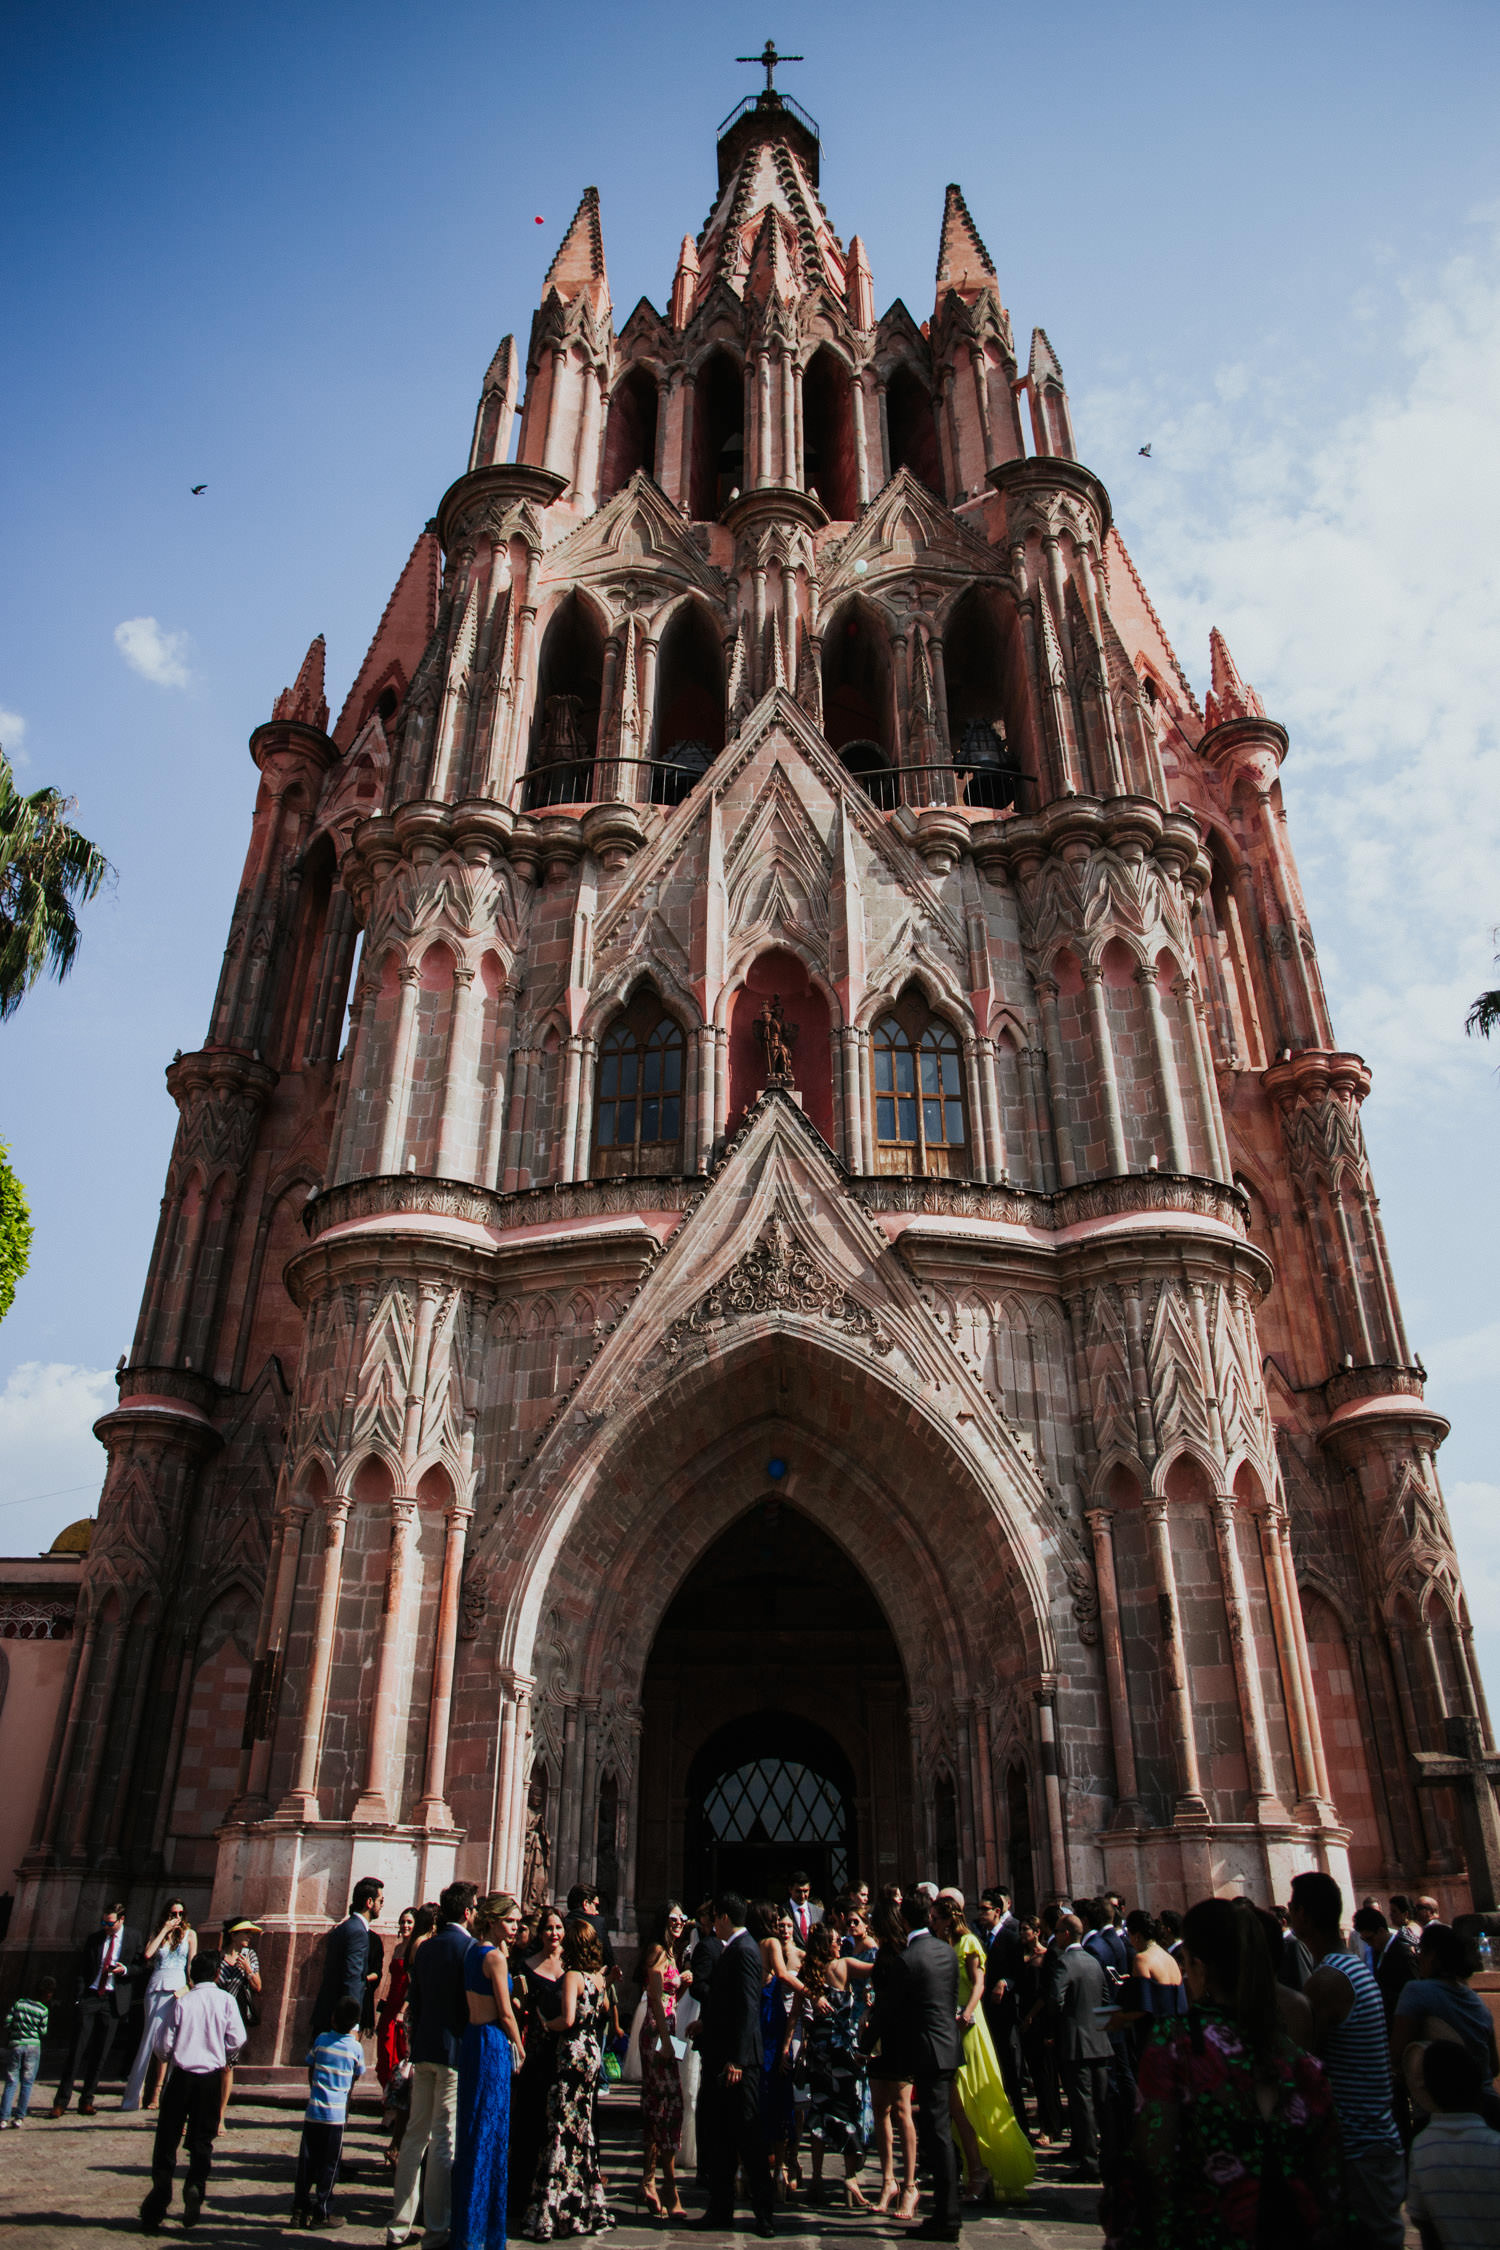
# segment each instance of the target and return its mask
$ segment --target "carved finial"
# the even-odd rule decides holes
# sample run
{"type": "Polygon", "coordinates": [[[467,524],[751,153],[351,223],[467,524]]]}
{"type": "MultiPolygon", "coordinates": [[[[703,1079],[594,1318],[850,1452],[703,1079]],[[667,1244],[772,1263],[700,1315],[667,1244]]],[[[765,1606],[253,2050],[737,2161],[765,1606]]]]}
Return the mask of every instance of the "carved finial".
{"type": "Polygon", "coordinates": [[[329,713],[324,689],[325,639],[320,633],[310,644],[294,685],[277,696],[273,708],[273,720],[299,722],[321,731],[326,731],[329,713]]]}

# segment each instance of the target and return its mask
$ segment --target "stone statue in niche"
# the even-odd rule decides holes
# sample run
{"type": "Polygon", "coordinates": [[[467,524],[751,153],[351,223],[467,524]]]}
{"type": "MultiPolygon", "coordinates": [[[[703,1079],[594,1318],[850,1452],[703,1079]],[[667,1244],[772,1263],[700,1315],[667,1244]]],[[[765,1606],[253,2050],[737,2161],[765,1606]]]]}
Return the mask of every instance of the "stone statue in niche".
{"type": "Polygon", "coordinates": [[[792,1052],[797,1037],[797,1027],[787,1024],[780,995],[776,995],[766,1001],[755,1021],[755,1034],[766,1056],[766,1086],[794,1087],[792,1052]]]}
{"type": "Polygon", "coordinates": [[[521,1890],[521,1905],[531,1920],[548,1904],[551,1894],[550,1875],[551,1853],[550,1837],[543,1823],[547,1786],[542,1775],[534,1772],[529,1786],[521,1890]]]}

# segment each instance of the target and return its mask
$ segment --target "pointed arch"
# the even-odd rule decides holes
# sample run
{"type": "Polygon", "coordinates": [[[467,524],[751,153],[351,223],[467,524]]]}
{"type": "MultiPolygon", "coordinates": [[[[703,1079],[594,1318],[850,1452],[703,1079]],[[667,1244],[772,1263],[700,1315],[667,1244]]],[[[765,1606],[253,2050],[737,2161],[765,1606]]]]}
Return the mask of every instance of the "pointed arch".
{"type": "Polygon", "coordinates": [[[886,413],[892,474],[904,467],[939,499],[946,499],[933,396],[924,380],[908,362],[897,362],[886,381],[886,413]]]}
{"type": "Polygon", "coordinates": [[[725,746],[725,676],[723,644],[716,626],[704,604],[689,596],[674,607],[660,636],[650,794],[653,803],[680,803],[725,746]]]}
{"type": "Polygon", "coordinates": [[[803,375],[803,487],[817,497],[834,521],[852,521],[859,511],[858,484],[850,369],[831,343],[824,342],[814,352],[803,375]]]}
{"type": "Polygon", "coordinates": [[[600,730],[604,664],[604,631],[597,611],[576,587],[555,606],[542,635],[524,804],[528,811],[565,803],[587,802],[591,795],[600,730]]]}
{"type": "Polygon", "coordinates": [[[884,613],[862,596],[851,596],[839,605],[825,625],[822,657],[823,729],[829,744],[877,803],[895,805],[895,734],[890,629],[884,613]]]}
{"type": "Polygon", "coordinates": [[[652,369],[639,362],[627,369],[617,382],[610,397],[600,492],[601,505],[626,485],[638,470],[656,479],[660,399],[658,380],[652,369]]]}
{"type": "Polygon", "coordinates": [[[693,421],[688,514],[695,521],[716,520],[733,490],[745,487],[745,419],[743,362],[725,345],[715,345],[699,364],[694,374],[692,393],[693,421]]]}

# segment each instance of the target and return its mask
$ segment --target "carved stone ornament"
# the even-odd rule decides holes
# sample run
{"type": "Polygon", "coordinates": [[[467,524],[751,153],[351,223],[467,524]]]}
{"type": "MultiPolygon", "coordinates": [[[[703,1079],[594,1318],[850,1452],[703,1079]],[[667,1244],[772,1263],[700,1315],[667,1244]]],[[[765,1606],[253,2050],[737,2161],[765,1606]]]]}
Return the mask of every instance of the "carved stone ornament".
{"type": "Polygon", "coordinates": [[[783,1220],[773,1215],[756,1244],[689,1311],[670,1326],[662,1343],[669,1357],[679,1356],[695,1342],[705,1339],[716,1327],[760,1313],[815,1314],[866,1340],[876,1353],[889,1354],[894,1342],[874,1314],[823,1269],[793,1240],[783,1220]]]}
{"type": "Polygon", "coordinates": [[[479,1637],[487,1615],[489,1599],[487,1586],[483,1577],[475,1570],[466,1571],[462,1584],[458,1633],[461,1640],[472,1642],[479,1637]]]}

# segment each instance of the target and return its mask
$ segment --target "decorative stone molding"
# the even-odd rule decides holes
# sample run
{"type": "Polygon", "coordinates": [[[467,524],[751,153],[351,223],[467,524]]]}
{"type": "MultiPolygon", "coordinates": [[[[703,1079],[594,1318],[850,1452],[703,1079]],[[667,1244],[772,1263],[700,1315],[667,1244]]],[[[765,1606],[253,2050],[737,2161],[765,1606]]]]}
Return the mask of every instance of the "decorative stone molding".
{"type": "Polygon", "coordinates": [[[851,1182],[851,1192],[870,1211],[989,1221],[1059,1232],[1087,1222],[1137,1214],[1180,1213],[1216,1222],[1248,1240],[1248,1204],[1240,1189],[1202,1177],[1156,1173],[1104,1179],[1049,1193],[942,1178],[863,1178],[851,1182]]]}
{"type": "Polygon", "coordinates": [[[303,1214],[303,1225],[311,1240],[352,1222],[382,1217],[415,1216],[440,1217],[501,1231],[650,1212],[686,1212],[703,1193],[702,1182],[688,1177],[628,1177],[610,1181],[556,1185],[503,1194],[463,1183],[413,1175],[385,1175],[344,1182],[309,1201],[303,1214]]]}
{"type": "Polygon", "coordinates": [[[667,1330],[660,1350],[671,1359],[708,1338],[714,1330],[755,1315],[806,1314],[819,1316],[868,1342],[871,1349],[883,1356],[892,1350],[894,1341],[876,1316],[823,1269],[792,1239],[782,1218],[773,1215],[755,1245],[681,1317],[667,1330]]]}

